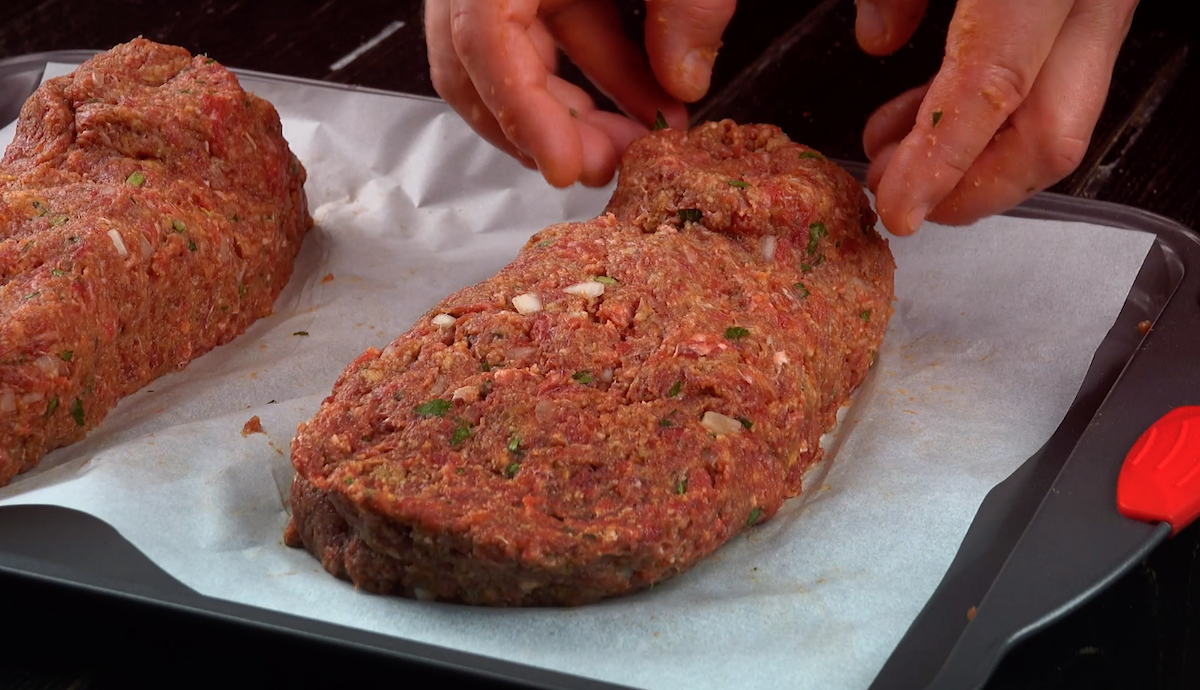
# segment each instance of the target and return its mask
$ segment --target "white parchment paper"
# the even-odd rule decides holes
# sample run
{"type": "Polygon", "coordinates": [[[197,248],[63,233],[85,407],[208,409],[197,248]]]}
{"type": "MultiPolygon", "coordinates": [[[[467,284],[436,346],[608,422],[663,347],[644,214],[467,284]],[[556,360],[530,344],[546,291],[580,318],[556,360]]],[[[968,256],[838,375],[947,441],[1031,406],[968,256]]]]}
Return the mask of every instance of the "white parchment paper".
{"type": "Polygon", "coordinates": [[[243,85],[274,102],[284,119],[285,135],[309,171],[308,194],[318,224],[303,246],[294,276],[270,315],[235,341],[129,397],[84,441],[56,452],[0,492],[0,504],[55,504],[83,510],[108,522],[169,573],[203,594],[434,644],[647,689],[747,687],[829,690],[866,688],[944,574],[984,494],[1038,449],[1059,424],[1152,243],[1153,236],[1081,224],[993,218],[967,229],[926,226],[915,237],[890,241],[897,261],[897,308],[877,365],[843,423],[826,483],[681,577],[640,595],[571,610],[490,610],[364,595],[326,574],[309,554],[281,545],[291,468],[286,453],[297,423],[313,414],[343,367],[369,346],[382,347],[448,292],[488,277],[511,259],[530,234],[554,222],[591,217],[602,209],[610,190],[555,190],[477,138],[443,103],[249,78],[243,85]],[[240,435],[251,414],[260,416],[266,434],[240,435]]]}

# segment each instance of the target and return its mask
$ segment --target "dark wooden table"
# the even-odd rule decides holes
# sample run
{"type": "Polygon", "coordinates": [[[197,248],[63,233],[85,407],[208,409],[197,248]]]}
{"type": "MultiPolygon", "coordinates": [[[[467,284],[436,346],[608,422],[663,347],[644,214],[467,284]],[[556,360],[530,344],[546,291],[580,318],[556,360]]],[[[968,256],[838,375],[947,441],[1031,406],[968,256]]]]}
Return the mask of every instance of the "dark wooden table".
{"type": "MultiPolygon", "coordinates": [[[[172,3],[146,0],[5,0],[0,6],[0,58],[60,49],[105,48],[139,35],[209,54],[229,66],[433,96],[424,48],[420,1],[364,2],[351,0],[172,3]],[[395,31],[350,62],[343,59],[388,27],[395,31]]],[[[387,682],[423,688],[426,684],[390,665],[349,652],[330,653],[311,643],[277,638],[125,603],[109,602],[55,588],[4,579],[0,584],[7,642],[1,645],[0,688],[62,689],[239,685],[258,675],[271,685],[334,686],[387,682]]],[[[870,112],[882,102],[931,76],[939,63],[952,3],[934,0],[924,24],[910,44],[889,58],[871,58],[858,51],[853,36],[853,3],[849,0],[794,0],[789,3],[743,0],[727,34],[710,95],[693,110],[698,116],[778,123],[793,137],[838,158],[863,160],[861,130],[870,112]]],[[[1083,165],[1053,191],[1133,205],[1200,228],[1200,38],[1184,2],[1143,0],[1116,68],[1110,96],[1083,165]]],[[[1200,681],[1200,526],[1194,525],[1156,550],[1146,561],[1087,606],[1022,646],[1004,662],[989,689],[1196,689],[1200,681]]],[[[636,0],[619,0],[634,35],[644,13],[636,0]]]]}

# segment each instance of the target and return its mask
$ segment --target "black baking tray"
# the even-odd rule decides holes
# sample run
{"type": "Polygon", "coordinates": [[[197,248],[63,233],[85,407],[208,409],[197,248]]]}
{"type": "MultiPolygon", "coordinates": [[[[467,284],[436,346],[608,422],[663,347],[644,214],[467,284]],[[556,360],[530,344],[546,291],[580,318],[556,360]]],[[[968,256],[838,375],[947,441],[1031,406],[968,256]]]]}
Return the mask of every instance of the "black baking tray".
{"type": "MultiPolygon", "coordinates": [[[[25,609],[38,609],[38,598],[70,602],[69,606],[120,615],[124,611],[153,614],[155,623],[205,630],[209,636],[254,635],[301,650],[341,653],[379,660],[401,671],[406,684],[464,681],[475,687],[510,687],[560,689],[618,688],[608,683],[202,596],[165,573],[104,522],[83,513],[55,506],[0,507],[0,582],[11,595],[15,591],[30,592],[25,609]]],[[[1186,329],[1200,343],[1200,272],[1189,272],[1188,267],[1200,267],[1200,239],[1191,230],[1164,218],[1124,206],[1041,193],[1008,214],[1013,216],[1083,222],[1154,233],[1157,237],[1115,323],[1098,349],[1080,391],[1057,431],[1038,452],[990,492],[937,592],[899,647],[909,649],[902,662],[913,669],[910,687],[919,688],[967,623],[959,610],[939,612],[948,589],[968,598],[989,583],[985,574],[998,567],[1019,538],[1083,432],[1137,350],[1156,337],[1154,327],[1144,332],[1173,300],[1188,300],[1186,329]],[[913,635],[927,636],[932,629],[940,632],[915,644],[913,635]]],[[[46,62],[79,63],[98,51],[60,51],[0,60],[0,126],[14,120],[22,103],[38,86],[46,62]]],[[[355,87],[235,70],[240,75],[340,89],[355,87]]],[[[866,170],[861,163],[840,163],[862,179],[866,170]]]]}

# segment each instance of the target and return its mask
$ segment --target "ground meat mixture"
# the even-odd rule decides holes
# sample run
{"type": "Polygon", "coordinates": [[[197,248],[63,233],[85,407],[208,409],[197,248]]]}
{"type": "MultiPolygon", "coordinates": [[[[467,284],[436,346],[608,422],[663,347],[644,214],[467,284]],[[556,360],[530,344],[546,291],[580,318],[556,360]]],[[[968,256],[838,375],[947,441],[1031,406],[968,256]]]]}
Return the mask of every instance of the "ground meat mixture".
{"type": "Polygon", "coordinates": [[[537,234],[498,276],[449,297],[383,350],[368,350],[346,369],[314,419],[301,425],[291,448],[296,475],[286,541],[312,550],[328,571],[367,591],[485,605],[574,605],[642,589],[685,570],[740,532],[771,518],[785,500],[800,493],[802,473],[822,456],[818,438],[835,425],[836,412],[868,372],[892,311],[894,262],[859,184],[844,171],[770,126],[723,122],[653,133],[630,147],[608,213],[589,222],[556,225],[537,234]]]}
{"type": "Polygon", "coordinates": [[[242,90],[234,76],[213,60],[139,39],[91,59],[70,75],[48,81],[23,106],[14,140],[0,162],[0,485],[33,466],[48,451],[81,439],[125,396],[241,333],[255,320],[267,314],[289,276],[303,236],[312,224],[303,191],[305,171],[284,141],[279,116],[270,104],[242,90]]]}

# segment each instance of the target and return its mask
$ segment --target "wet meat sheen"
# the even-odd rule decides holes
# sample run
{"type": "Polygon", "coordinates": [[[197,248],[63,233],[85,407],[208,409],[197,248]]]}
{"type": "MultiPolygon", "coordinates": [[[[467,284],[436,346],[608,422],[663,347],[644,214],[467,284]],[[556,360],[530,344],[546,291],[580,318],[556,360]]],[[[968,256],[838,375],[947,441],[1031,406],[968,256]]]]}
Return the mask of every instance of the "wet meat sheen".
{"type": "Polygon", "coordinates": [[[291,274],[293,259],[311,223],[303,190],[305,171],[285,143],[279,118],[272,105],[242,90],[234,76],[213,60],[140,39],[97,56],[69,75],[45,82],[23,106],[14,140],[0,162],[0,485],[31,467],[50,450],[77,441],[102,420],[119,399],[243,332],[250,323],[266,314],[291,274]]]}
{"type": "Polygon", "coordinates": [[[313,419],[301,425],[291,450],[296,472],[286,542],[312,550],[328,571],[370,592],[489,605],[574,605],[641,589],[684,571],[740,532],[771,518],[785,500],[802,492],[801,475],[822,456],[818,438],[835,425],[836,412],[867,374],[892,312],[894,262],[860,185],[843,170],[771,126],[710,122],[688,132],[662,130],[635,142],[626,154],[616,190],[605,214],[589,222],[555,225],[533,236],[514,261],[491,279],[450,296],[384,349],[366,351],[345,370],[313,419]]]}

